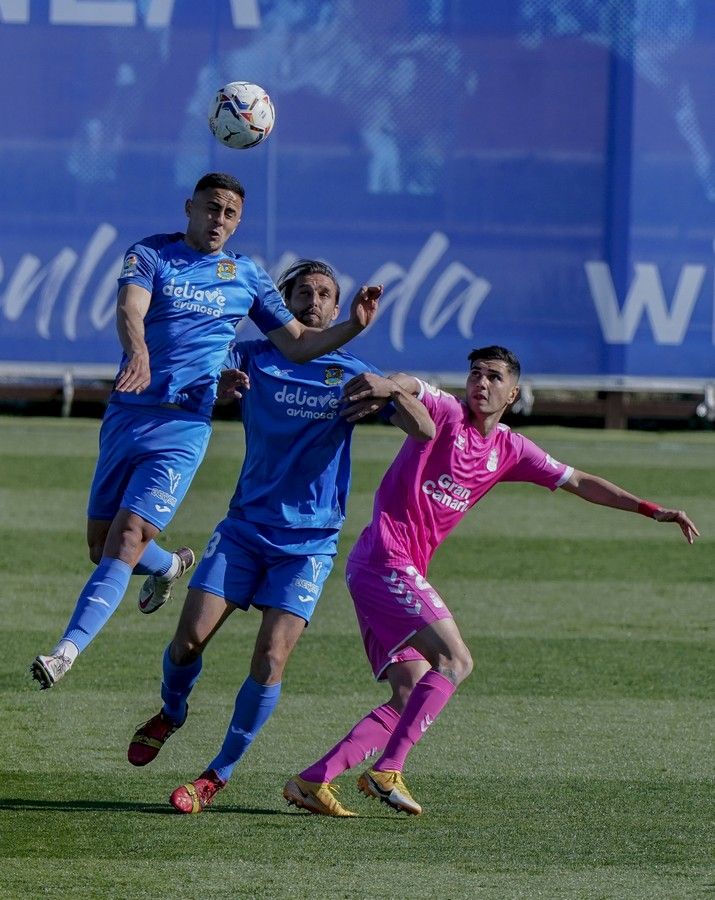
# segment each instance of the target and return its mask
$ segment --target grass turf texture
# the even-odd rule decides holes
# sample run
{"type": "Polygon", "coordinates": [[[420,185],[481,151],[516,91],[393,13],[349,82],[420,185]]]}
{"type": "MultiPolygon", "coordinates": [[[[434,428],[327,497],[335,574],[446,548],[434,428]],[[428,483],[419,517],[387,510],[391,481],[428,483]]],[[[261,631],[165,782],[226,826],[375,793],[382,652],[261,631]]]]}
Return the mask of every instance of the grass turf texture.
{"type": "MultiPolygon", "coordinates": [[[[323,751],[365,711],[384,700],[385,690],[371,681],[342,577],[344,554],[369,516],[375,486],[400,443],[399,433],[376,425],[357,429],[354,452],[354,487],[340,555],[312,623],[289,662],[281,704],[213,808],[200,816],[176,816],[166,802],[173,787],[198,775],[220,744],[239,685],[246,673],[259,616],[235,613],[209,647],[188,722],[151,766],[137,771],[126,763],[126,745],[136,725],[157,710],[161,655],[176,623],[184,587],[169,607],[148,618],[136,611],[137,577],[115,617],[59,686],[42,694],[31,687],[26,667],[60,635],[89,569],[83,544],[85,501],[95,457],[96,421],[0,419],[0,526],[4,646],[0,691],[4,751],[0,784],[0,897],[137,897],[536,898],[683,898],[709,895],[715,886],[712,871],[712,612],[715,536],[715,436],[708,434],[657,435],[542,429],[527,432],[559,459],[617,480],[643,497],[685,507],[704,533],[696,547],[687,547],[676,528],[584,504],[573,497],[526,486],[500,486],[473,510],[436,556],[429,576],[449,603],[476,658],[477,669],[408,761],[407,781],[426,813],[410,820],[357,794],[354,775],[343,775],[341,800],[361,817],[341,822],[286,809],[280,794],[284,781],[323,751]]],[[[225,510],[242,455],[242,427],[219,422],[205,463],[163,543],[201,548],[225,510]]]]}

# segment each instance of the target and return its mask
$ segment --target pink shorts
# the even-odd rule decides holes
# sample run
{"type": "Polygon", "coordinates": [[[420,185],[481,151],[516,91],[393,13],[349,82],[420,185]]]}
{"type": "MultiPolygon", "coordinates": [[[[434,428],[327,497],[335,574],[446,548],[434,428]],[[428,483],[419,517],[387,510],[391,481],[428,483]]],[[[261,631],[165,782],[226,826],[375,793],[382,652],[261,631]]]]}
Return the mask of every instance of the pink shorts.
{"type": "Polygon", "coordinates": [[[388,665],[397,662],[424,659],[420,652],[404,644],[416,632],[438,620],[452,618],[450,611],[436,590],[422,577],[414,566],[407,564],[387,565],[379,564],[368,566],[349,557],[346,566],[346,581],[353,601],[367,656],[376,678],[383,681],[388,665]]]}

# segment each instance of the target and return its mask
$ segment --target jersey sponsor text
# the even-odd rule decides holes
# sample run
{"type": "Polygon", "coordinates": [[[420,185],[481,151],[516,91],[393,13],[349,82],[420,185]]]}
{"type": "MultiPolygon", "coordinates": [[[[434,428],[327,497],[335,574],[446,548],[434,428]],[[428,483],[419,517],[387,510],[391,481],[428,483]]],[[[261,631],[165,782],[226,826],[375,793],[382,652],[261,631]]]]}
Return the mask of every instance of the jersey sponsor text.
{"type": "Polygon", "coordinates": [[[468,499],[473,491],[452,480],[448,474],[441,474],[436,482],[428,478],[422,485],[422,490],[434,502],[456,511],[466,511],[468,507],[468,499]]]}
{"type": "Polygon", "coordinates": [[[173,277],[162,289],[162,293],[166,296],[175,298],[172,306],[178,309],[186,309],[190,311],[203,313],[217,318],[221,317],[226,302],[226,298],[220,289],[205,289],[197,288],[187,280],[182,285],[176,286],[173,277]]]}
{"type": "Polygon", "coordinates": [[[286,411],[288,416],[314,419],[332,419],[336,417],[339,404],[339,398],[332,393],[312,394],[299,385],[293,390],[285,386],[274,394],[274,400],[288,407],[286,411]]]}

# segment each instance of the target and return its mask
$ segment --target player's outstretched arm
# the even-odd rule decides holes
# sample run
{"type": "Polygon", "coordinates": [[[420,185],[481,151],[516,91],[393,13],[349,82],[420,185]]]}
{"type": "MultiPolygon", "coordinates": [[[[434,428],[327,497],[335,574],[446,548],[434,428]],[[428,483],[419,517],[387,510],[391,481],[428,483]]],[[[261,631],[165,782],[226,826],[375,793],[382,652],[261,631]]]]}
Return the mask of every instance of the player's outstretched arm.
{"type": "Polygon", "coordinates": [[[691,545],[699,534],[697,527],[683,510],[668,509],[639,498],[620,487],[600,477],[574,469],[570,478],[562,485],[563,489],[590,502],[630,512],[639,513],[660,522],[673,522],[679,525],[686,540],[691,545]]]}
{"type": "Polygon", "coordinates": [[[149,353],[145,342],[144,319],[148,311],[151,298],[150,292],[137,285],[129,284],[122,287],[118,295],[116,316],[117,330],[121,345],[128,359],[125,365],[118,374],[114,387],[116,391],[140,393],[149,385],[151,379],[149,353]]]}
{"type": "Polygon", "coordinates": [[[435,432],[435,425],[423,403],[417,399],[418,383],[414,392],[405,389],[396,377],[386,378],[371,372],[366,372],[352,378],[344,387],[342,398],[345,405],[341,413],[349,421],[354,422],[384,407],[387,403],[392,402],[396,409],[390,421],[414,438],[425,441],[433,439],[435,432]]]}
{"type": "Polygon", "coordinates": [[[378,308],[378,302],[383,290],[383,285],[371,286],[364,285],[357,292],[352,301],[349,319],[325,329],[307,327],[295,319],[283,326],[268,332],[267,336],[284,356],[292,362],[302,363],[339,348],[363,331],[375,318],[378,308]]]}

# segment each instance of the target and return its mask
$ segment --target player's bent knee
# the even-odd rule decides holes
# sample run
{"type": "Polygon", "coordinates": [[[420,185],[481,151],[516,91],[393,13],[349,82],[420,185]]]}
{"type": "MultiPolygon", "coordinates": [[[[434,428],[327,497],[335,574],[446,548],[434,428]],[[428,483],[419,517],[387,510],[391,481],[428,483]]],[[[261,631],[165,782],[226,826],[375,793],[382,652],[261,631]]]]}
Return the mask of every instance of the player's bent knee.
{"type": "Polygon", "coordinates": [[[169,653],[170,658],[174,665],[181,666],[185,666],[194,662],[201,654],[203,648],[200,643],[187,640],[181,640],[179,641],[175,638],[172,642],[169,653]]]}
{"type": "Polygon", "coordinates": [[[461,642],[453,655],[453,660],[456,670],[458,678],[457,684],[461,683],[472,673],[474,666],[473,659],[467,645],[461,642]]]}
{"type": "Polygon", "coordinates": [[[152,525],[137,514],[124,509],[118,512],[109,528],[102,553],[125,560],[134,566],[141,556],[147,544],[159,533],[159,529],[152,525]]]}
{"type": "Polygon", "coordinates": [[[460,680],[460,682],[466,679],[473,672],[474,666],[474,662],[471,655],[468,651],[462,661],[462,674],[460,680]]]}
{"type": "Polygon", "coordinates": [[[474,664],[470,653],[466,650],[462,653],[456,654],[449,658],[441,660],[438,666],[436,666],[437,671],[449,680],[456,686],[460,684],[470,675],[473,670],[474,664]]]}
{"type": "Polygon", "coordinates": [[[259,684],[275,684],[282,680],[283,673],[287,660],[287,656],[281,652],[273,651],[270,649],[256,650],[251,665],[251,675],[259,684]]]}
{"type": "Polygon", "coordinates": [[[122,552],[130,555],[139,559],[147,542],[142,529],[138,527],[125,527],[120,534],[120,547],[122,552]]]}

